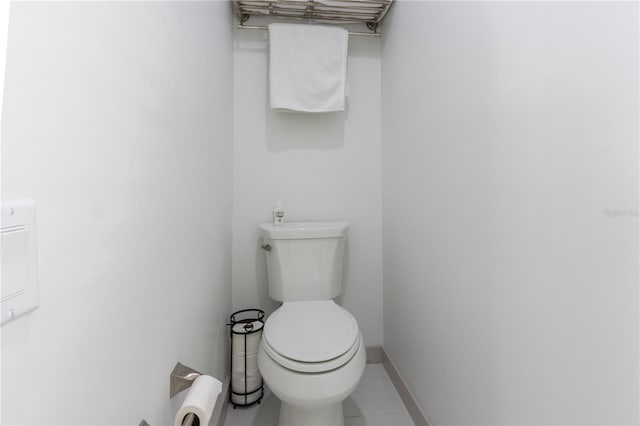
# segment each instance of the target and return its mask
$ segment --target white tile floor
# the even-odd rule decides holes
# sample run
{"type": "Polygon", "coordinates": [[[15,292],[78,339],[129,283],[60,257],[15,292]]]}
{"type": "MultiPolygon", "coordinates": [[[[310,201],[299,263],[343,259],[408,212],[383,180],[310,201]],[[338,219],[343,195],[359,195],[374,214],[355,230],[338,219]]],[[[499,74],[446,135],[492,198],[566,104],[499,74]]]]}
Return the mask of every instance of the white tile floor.
{"type": "MultiPolygon", "coordinates": [[[[414,424],[382,364],[370,364],[365,367],[365,372],[357,388],[352,395],[343,402],[343,412],[345,419],[345,426],[413,426],[414,424]]],[[[279,414],[279,399],[265,387],[265,395],[261,404],[246,408],[239,407],[234,410],[230,404],[224,426],[276,426],[279,414]]]]}

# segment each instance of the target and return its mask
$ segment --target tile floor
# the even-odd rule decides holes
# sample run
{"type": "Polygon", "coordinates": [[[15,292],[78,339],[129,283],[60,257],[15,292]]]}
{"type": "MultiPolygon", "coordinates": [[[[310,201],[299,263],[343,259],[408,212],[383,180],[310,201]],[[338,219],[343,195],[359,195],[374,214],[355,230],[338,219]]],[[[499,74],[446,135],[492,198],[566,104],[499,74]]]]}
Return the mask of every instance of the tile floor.
{"type": "MultiPolygon", "coordinates": [[[[352,395],[343,402],[343,412],[345,419],[345,426],[413,426],[414,424],[382,364],[368,364],[359,385],[352,395]]],[[[230,405],[227,414],[225,426],[276,426],[279,414],[279,399],[265,387],[265,395],[261,404],[246,408],[239,407],[235,409],[230,405]]]]}

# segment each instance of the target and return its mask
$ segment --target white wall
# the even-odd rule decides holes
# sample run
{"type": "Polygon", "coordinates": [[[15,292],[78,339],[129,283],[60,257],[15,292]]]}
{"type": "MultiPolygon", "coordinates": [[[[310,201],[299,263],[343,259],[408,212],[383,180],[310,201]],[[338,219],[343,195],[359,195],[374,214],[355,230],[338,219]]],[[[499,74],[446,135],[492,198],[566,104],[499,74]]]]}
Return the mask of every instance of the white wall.
{"type": "Polygon", "coordinates": [[[383,78],[384,342],[435,425],[525,424],[530,425],[596,424],[605,425],[638,424],[638,37],[638,3],[629,2],[400,2],[395,5],[384,26],[383,78]]]}
{"type": "Polygon", "coordinates": [[[231,248],[232,105],[231,11],[228,3],[208,2],[29,2],[12,4],[8,52],[2,143],[2,197],[8,199],[27,197],[38,201],[40,277],[40,307],[34,312],[2,328],[2,424],[138,424],[143,417],[151,424],[171,424],[180,399],[169,401],[169,374],[177,361],[222,378],[226,371],[226,321],[230,312],[231,248]]]}
{"type": "Polygon", "coordinates": [[[330,220],[345,220],[351,223],[346,252],[347,267],[344,295],[338,300],[357,318],[367,345],[382,344],[382,264],[380,132],[380,40],[368,37],[350,37],[348,65],[348,110],[344,113],[308,114],[272,112],[268,105],[268,52],[266,31],[236,30],[234,38],[234,152],[233,309],[261,307],[270,312],[278,305],[268,298],[264,255],[259,247],[257,227],[259,223],[271,220],[271,212],[277,201],[282,201],[287,221],[330,220]]]}
{"type": "MultiPolygon", "coordinates": [[[[5,67],[6,65],[6,53],[8,29],[10,4],[9,2],[2,2],[0,5],[0,140],[1,142],[2,125],[1,114],[4,95],[5,67]]],[[[2,418],[2,406],[0,402],[0,422],[2,418]]],[[[0,387],[0,401],[2,400],[1,385],[0,387]]],[[[0,367],[2,357],[0,352],[0,367]]],[[[0,340],[1,338],[1,329],[0,331],[0,340]]]]}

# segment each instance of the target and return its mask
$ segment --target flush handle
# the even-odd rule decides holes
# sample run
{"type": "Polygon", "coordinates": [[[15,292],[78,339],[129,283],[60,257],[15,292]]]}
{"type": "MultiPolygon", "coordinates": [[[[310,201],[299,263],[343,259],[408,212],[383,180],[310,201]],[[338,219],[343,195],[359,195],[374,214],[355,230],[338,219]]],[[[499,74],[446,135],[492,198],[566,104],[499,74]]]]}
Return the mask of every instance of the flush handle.
{"type": "Polygon", "coordinates": [[[264,244],[260,246],[262,247],[261,248],[266,251],[271,251],[272,247],[268,244],[264,244]]]}

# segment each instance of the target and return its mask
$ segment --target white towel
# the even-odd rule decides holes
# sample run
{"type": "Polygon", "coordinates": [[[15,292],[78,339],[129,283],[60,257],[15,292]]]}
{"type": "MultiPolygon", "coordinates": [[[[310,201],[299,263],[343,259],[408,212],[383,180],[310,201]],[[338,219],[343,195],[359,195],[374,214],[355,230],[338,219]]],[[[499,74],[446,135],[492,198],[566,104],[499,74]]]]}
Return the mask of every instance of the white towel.
{"type": "Polygon", "coordinates": [[[343,111],[345,103],[345,91],[347,60],[348,32],[342,28],[317,25],[289,24],[271,23],[269,27],[270,49],[270,100],[272,109],[306,112],[320,112],[343,111]]]}

